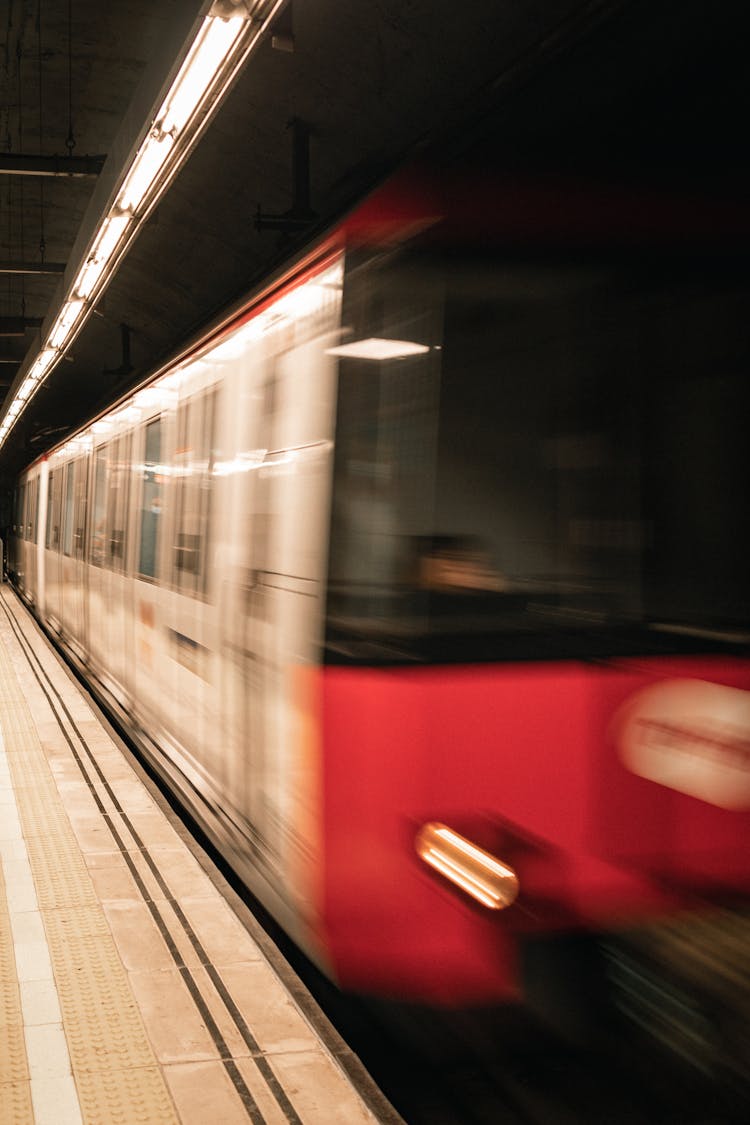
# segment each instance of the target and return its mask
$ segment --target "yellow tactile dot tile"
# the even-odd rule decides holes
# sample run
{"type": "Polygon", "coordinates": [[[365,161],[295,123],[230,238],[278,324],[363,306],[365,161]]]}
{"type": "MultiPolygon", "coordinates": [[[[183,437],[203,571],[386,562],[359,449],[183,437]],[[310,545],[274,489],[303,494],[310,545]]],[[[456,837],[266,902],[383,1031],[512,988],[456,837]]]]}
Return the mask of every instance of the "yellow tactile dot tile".
{"type": "MultiPolygon", "coordinates": [[[[0,865],[0,1107],[5,1105],[6,1096],[15,1103],[23,1099],[22,1086],[28,1082],[29,1077],[23,1030],[23,1021],[17,979],[12,934],[1,864],[0,865]]],[[[5,1109],[0,1109],[0,1121],[16,1120],[5,1116],[5,1109]]]]}
{"type": "Polygon", "coordinates": [[[116,1070],[154,1066],[156,1061],[148,1040],[138,1008],[106,922],[100,909],[54,910],[45,916],[45,928],[57,984],[61,1010],[74,1073],[111,1068],[116,1070]]]}
{"type": "MultiPolygon", "coordinates": [[[[0,640],[0,722],[17,801],[19,815],[46,934],[71,1064],[86,1125],[140,1122],[167,1125],[178,1121],[171,1097],[151,1047],[125,971],[92,884],[74,831],[42,750],[39,736],[3,644],[0,640]]],[[[18,1013],[5,1022],[20,1036],[22,1070],[8,1069],[16,1054],[7,1048],[0,1059],[0,1080],[8,1073],[0,1091],[11,1090],[16,1101],[22,1096],[23,1078],[27,1074],[20,1004],[18,1013]]],[[[2,1125],[17,1119],[2,1109],[2,1125]]],[[[33,1121],[29,1096],[29,1117],[17,1117],[18,1122],[33,1121]]],[[[2,963],[13,965],[11,940],[8,957],[2,963]]],[[[13,969],[12,984],[18,994],[13,969]]]]}
{"type": "Polygon", "coordinates": [[[169,1125],[178,1121],[172,1099],[165,1086],[161,1071],[155,1067],[99,1072],[79,1072],[75,1075],[83,1120],[88,1125],[169,1125]]]}
{"type": "Polygon", "coordinates": [[[69,820],[60,804],[56,791],[48,790],[43,793],[30,789],[22,792],[29,795],[25,797],[19,789],[18,794],[18,808],[24,836],[27,840],[40,836],[51,838],[72,837],[69,820]]]}
{"type": "Polygon", "coordinates": [[[2,1082],[0,1086],[0,1121],[5,1125],[34,1125],[34,1116],[29,1082],[7,1083],[2,1082]]]}
{"type": "Polygon", "coordinates": [[[70,846],[61,849],[59,836],[39,835],[28,839],[27,844],[30,865],[37,892],[37,897],[41,911],[58,908],[91,907],[97,906],[97,900],[86,864],[79,852],[70,846]]]}

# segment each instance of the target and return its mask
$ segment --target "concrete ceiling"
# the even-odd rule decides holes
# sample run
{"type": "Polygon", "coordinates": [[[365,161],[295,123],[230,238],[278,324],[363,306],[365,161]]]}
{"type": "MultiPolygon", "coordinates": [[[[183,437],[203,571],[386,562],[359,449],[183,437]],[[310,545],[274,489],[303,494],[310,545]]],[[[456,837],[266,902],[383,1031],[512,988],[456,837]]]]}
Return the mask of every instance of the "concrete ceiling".
{"type": "MultiPolygon", "coordinates": [[[[224,304],[242,293],[354,200],[418,144],[467,144],[475,121],[492,122],[489,133],[474,129],[475,143],[490,146],[495,160],[619,176],[680,175],[686,183],[718,176],[734,184],[746,172],[746,116],[749,105],[742,4],[656,0],[291,0],[257,48],[203,138],[133,245],[81,334],[0,450],[0,469],[11,474],[96,409],[125,391],[224,304]],[[316,221],[295,237],[254,228],[255,212],[286,213],[292,205],[292,118],[310,126],[310,193],[316,221]]],[[[107,188],[115,179],[190,29],[210,5],[185,0],[4,0],[0,28],[0,261],[6,271],[23,262],[34,272],[0,274],[1,325],[24,318],[24,334],[0,337],[0,397],[7,392],[21,363],[39,347],[40,325],[62,298],[60,274],[35,272],[42,266],[75,269],[107,188]],[[77,178],[3,173],[2,156],[106,157],[100,174],[77,178]]]]}

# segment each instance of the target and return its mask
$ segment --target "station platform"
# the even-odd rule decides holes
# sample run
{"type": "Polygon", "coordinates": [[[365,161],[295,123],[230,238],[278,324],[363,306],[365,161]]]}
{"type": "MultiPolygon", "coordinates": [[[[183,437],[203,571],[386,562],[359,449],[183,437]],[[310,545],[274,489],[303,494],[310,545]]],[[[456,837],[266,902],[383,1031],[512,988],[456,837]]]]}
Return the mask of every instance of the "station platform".
{"type": "Polygon", "coordinates": [[[307,1123],[363,1123],[400,1121],[249,912],[194,842],[48,642],[14,592],[6,585],[0,587],[0,1120],[5,1125],[77,1125],[81,1123],[307,1123]]]}

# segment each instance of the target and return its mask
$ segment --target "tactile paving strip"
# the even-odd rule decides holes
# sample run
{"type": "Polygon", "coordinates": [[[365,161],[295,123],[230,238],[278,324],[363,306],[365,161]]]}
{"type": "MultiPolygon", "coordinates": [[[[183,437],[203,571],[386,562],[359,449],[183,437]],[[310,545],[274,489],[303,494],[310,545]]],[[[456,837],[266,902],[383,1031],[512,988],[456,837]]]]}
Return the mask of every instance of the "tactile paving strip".
{"type": "MultiPolygon", "coordinates": [[[[0,639],[0,717],[9,764],[14,779],[20,819],[37,890],[59,996],[63,1022],[84,1123],[138,1122],[165,1125],[179,1120],[147,1036],[132,990],[55,786],[34,725],[4,644],[0,639]]],[[[10,1021],[21,1027],[21,1019],[10,1021]]]]}
{"type": "Polygon", "coordinates": [[[34,1124],[20,1000],[16,972],[13,941],[2,869],[0,864],[0,1121],[15,1125],[34,1124]]]}
{"type": "Polygon", "coordinates": [[[42,911],[63,908],[96,907],[98,903],[85,862],[80,854],[71,847],[68,854],[63,854],[59,846],[59,835],[50,835],[37,836],[29,850],[29,861],[36,888],[39,905],[42,911]]]}

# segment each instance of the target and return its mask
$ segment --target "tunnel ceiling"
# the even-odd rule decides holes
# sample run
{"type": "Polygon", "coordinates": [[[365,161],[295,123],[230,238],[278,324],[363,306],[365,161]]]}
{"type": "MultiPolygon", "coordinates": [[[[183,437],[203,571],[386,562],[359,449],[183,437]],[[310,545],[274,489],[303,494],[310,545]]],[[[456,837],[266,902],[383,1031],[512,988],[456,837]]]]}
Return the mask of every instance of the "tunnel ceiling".
{"type": "MultiPolygon", "coordinates": [[[[83,330],[0,450],[0,469],[7,478],[95,411],[128,389],[225,303],[239,296],[343,210],[418,144],[460,145],[478,119],[494,123],[482,143],[493,161],[562,167],[579,174],[680,174],[692,183],[719,169],[729,178],[744,173],[748,70],[744,57],[743,5],[599,0],[467,0],[295,0],[283,6],[186,164],[135,241],[83,330]],[[294,205],[292,157],[293,120],[309,130],[310,202],[316,218],[297,235],[255,229],[256,212],[284,214],[294,205]]],[[[96,216],[97,184],[116,177],[128,151],[122,140],[147,123],[148,91],[165,79],[190,28],[211,5],[185,0],[4,0],[0,37],[0,396],[7,394],[24,359],[38,350],[41,324],[61,300],[61,269],[71,264],[96,216]],[[45,175],[74,168],[86,175],[45,175]]]]}

